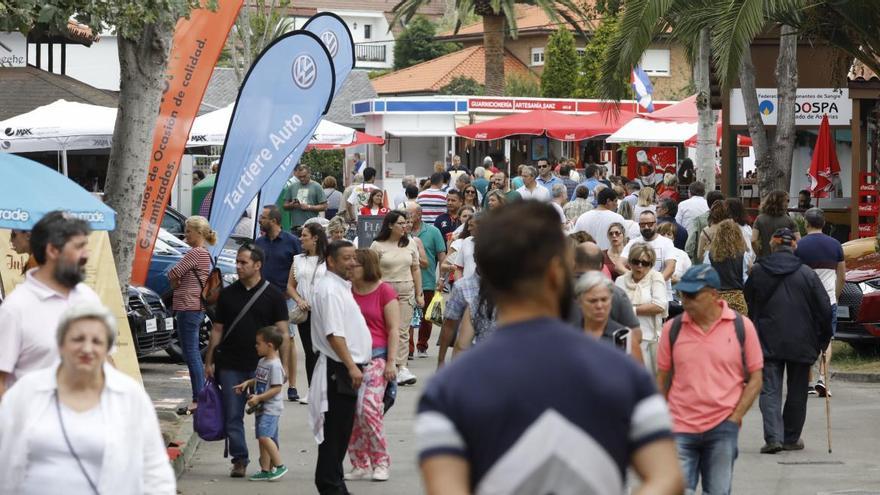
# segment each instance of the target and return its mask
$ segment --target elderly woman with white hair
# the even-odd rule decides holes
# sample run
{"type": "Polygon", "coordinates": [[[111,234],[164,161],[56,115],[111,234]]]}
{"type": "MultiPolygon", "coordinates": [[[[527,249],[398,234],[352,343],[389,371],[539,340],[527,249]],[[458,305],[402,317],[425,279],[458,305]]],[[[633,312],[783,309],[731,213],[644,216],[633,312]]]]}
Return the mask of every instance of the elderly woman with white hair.
{"type": "Polygon", "coordinates": [[[107,357],[114,344],[117,333],[115,317],[100,304],[85,303],[71,307],[62,315],[57,332],[60,361],[57,365],[25,375],[11,387],[0,403],[0,493],[31,494],[63,493],[67,495],[116,493],[135,494],[174,494],[176,490],[174,476],[161,435],[157,416],[151,401],[141,385],[108,364],[107,357]]]}
{"type": "Polygon", "coordinates": [[[583,274],[577,281],[575,285],[575,294],[583,315],[583,330],[588,335],[607,342],[624,350],[627,354],[631,353],[630,330],[627,326],[610,318],[613,298],[614,283],[600,271],[591,271],[583,274]]]}

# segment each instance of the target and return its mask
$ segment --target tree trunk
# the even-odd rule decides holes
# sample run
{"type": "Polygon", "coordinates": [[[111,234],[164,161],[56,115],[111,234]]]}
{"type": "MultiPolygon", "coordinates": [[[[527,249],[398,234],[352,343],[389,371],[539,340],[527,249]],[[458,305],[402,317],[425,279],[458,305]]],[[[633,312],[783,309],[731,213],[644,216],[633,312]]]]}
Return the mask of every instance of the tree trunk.
{"type": "Polygon", "coordinates": [[[698,112],[698,127],[696,157],[696,179],[704,183],[707,190],[715,190],[715,171],[716,129],[716,117],[710,106],[710,52],[711,42],[708,28],[703,28],[700,33],[697,58],[694,70],[694,78],[697,91],[696,104],[698,112]]]}
{"type": "Polygon", "coordinates": [[[484,15],[483,15],[485,62],[485,95],[490,96],[503,96],[505,87],[504,55],[505,21],[503,14],[484,15]]]}
{"type": "Polygon", "coordinates": [[[777,189],[778,177],[778,170],[775,164],[775,158],[771,150],[764,125],[760,113],[756,90],[755,71],[752,61],[750,48],[743,51],[743,57],[740,70],[740,83],[749,133],[753,143],[753,148],[756,154],[755,161],[757,172],[757,182],[759,193],[762,198],[772,191],[777,189]]]}
{"type": "Polygon", "coordinates": [[[110,156],[105,189],[107,202],[116,212],[116,228],[110,235],[120,286],[125,288],[129,283],[140,219],[141,207],[153,140],[153,134],[164,84],[164,78],[175,23],[165,26],[151,24],[145,28],[139,40],[128,40],[120,35],[118,42],[120,69],[120,85],[119,104],[110,156]]]}
{"type": "Polygon", "coordinates": [[[781,28],[778,58],[776,68],[777,92],[777,121],[774,147],[779,179],[778,190],[789,191],[791,182],[793,153],[796,132],[795,121],[796,90],[798,83],[797,54],[797,34],[795,28],[783,24],[781,28]]]}

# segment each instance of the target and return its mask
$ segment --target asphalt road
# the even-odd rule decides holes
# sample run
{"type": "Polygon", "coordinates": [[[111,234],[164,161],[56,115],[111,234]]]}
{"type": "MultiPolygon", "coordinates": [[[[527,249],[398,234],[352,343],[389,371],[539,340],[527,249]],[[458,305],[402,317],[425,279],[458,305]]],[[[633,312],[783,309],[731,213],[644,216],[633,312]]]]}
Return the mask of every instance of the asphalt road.
{"type": "MultiPolygon", "coordinates": [[[[880,458],[877,447],[880,434],[880,384],[832,383],[833,454],[827,452],[824,400],[816,398],[810,400],[804,436],[806,447],[804,451],[765,455],[757,453],[762,444],[761,417],[756,404],[746,417],[740,439],[740,454],[735,467],[734,494],[880,494],[880,458]]],[[[277,483],[256,483],[228,478],[229,461],[222,458],[223,442],[202,443],[186,473],[179,480],[179,492],[187,495],[206,494],[214,495],[239,494],[246,490],[248,494],[316,493],[312,479],[317,452],[307,428],[307,406],[286,403],[280,436],[283,457],[291,471],[277,483]]],[[[419,376],[419,384],[400,389],[397,403],[386,418],[386,430],[392,462],[391,479],[383,483],[366,481],[350,482],[349,489],[357,494],[409,495],[423,493],[417,469],[413,433],[414,410],[420,389],[433,370],[436,350],[432,349],[432,358],[412,360],[410,368],[419,376]]],[[[165,358],[147,357],[142,366],[147,387],[160,404],[176,405],[188,399],[189,387],[185,366],[174,364],[165,358]]],[[[258,456],[253,430],[253,420],[249,417],[245,423],[253,460],[258,456]]],[[[298,377],[301,393],[305,390],[305,380],[302,374],[298,377]]]]}

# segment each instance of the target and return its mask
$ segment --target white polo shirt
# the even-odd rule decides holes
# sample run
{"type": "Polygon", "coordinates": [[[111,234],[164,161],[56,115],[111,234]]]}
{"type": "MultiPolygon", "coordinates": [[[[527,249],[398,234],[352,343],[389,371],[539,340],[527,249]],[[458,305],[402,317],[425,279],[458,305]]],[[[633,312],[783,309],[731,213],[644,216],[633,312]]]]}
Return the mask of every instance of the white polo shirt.
{"type": "Polygon", "coordinates": [[[56,337],[58,324],[61,316],[70,306],[84,302],[101,303],[100,299],[96,293],[84,283],[80,283],[65,296],[35,279],[32,274],[36,269],[27,272],[25,280],[0,304],[0,371],[11,374],[11,380],[6,381],[8,386],[28,373],[51,366],[59,357],[56,337]]]}
{"type": "Polygon", "coordinates": [[[342,361],[329,344],[327,337],[333,335],[345,338],[348,349],[353,361],[358,364],[368,363],[372,357],[372,338],[364,318],[351,292],[351,284],[328,269],[325,276],[316,283],[313,295],[311,322],[312,343],[314,350],[338,362],[342,361]]]}

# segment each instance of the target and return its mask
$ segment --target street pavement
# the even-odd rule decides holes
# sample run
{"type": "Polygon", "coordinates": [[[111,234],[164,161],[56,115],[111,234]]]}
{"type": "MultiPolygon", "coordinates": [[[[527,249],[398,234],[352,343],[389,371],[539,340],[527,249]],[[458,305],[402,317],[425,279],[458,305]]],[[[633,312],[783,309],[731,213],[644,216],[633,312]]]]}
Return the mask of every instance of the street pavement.
{"type": "MultiPolygon", "coordinates": [[[[799,452],[786,452],[775,455],[762,455],[757,452],[763,443],[760,414],[757,401],[745,419],[740,441],[740,454],[735,467],[733,492],[739,494],[846,494],[851,495],[880,494],[880,419],[880,384],[838,382],[833,383],[832,413],[833,431],[833,454],[827,452],[824,400],[811,397],[804,435],[806,450],[799,452]]],[[[307,406],[286,402],[280,434],[282,456],[290,471],[281,481],[273,483],[257,483],[228,477],[229,459],[223,459],[223,442],[202,442],[192,461],[178,483],[179,492],[186,495],[265,494],[314,493],[313,474],[317,449],[307,427],[307,406]]],[[[400,388],[396,405],[389,411],[385,424],[392,464],[390,481],[382,483],[364,481],[348,482],[349,489],[355,494],[410,495],[424,493],[417,469],[413,425],[418,394],[435,367],[436,348],[431,348],[431,358],[411,360],[409,368],[419,376],[418,385],[400,388]]],[[[146,384],[152,395],[167,404],[186,401],[189,388],[185,367],[162,358],[146,358],[143,365],[146,384]]],[[[247,416],[246,428],[254,469],[258,451],[253,434],[253,417],[247,416]]],[[[305,392],[305,377],[300,373],[297,381],[301,392],[305,392]]]]}

